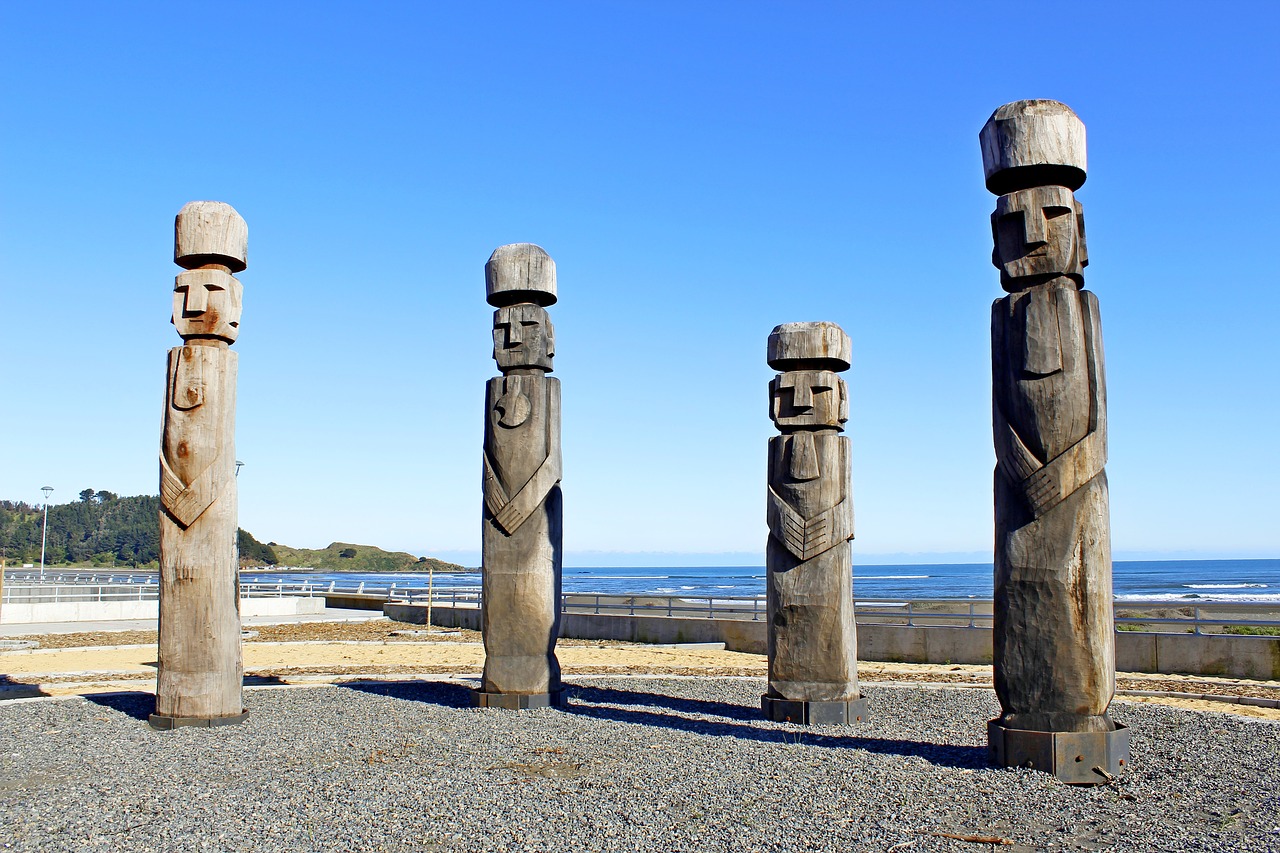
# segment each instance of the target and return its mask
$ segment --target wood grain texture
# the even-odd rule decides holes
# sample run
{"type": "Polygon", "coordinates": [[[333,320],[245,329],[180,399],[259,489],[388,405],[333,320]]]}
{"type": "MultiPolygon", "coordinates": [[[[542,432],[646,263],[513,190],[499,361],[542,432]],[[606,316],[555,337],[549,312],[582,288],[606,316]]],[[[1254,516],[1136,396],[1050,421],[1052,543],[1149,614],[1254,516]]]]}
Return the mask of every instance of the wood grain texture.
{"type": "Polygon", "coordinates": [[[1041,99],[1016,101],[1002,106],[993,113],[979,134],[986,185],[996,195],[1032,187],[1059,184],[1071,190],[1079,189],[1087,178],[1086,127],[1072,110],[1061,102],[1041,99]]]}
{"type": "Polygon", "coordinates": [[[1108,491],[1106,477],[1106,397],[1097,302],[1093,294],[1067,286],[1012,295],[997,302],[992,313],[994,420],[998,464],[995,475],[996,534],[994,636],[995,683],[1008,727],[1049,731],[1109,731],[1114,727],[1105,714],[1114,693],[1114,645],[1108,491]],[[1035,321],[1052,325],[1053,334],[1034,339],[1026,327],[1035,321]],[[1024,308],[1042,299],[1047,317],[1031,322],[1024,308]]]}
{"type": "Polygon", "coordinates": [[[771,362],[796,366],[770,382],[770,416],[782,434],[769,440],[767,518],[770,534],[766,545],[769,680],[767,697],[806,702],[858,700],[852,578],[853,504],[850,483],[850,441],[840,433],[848,412],[847,386],[834,372],[817,366],[849,361],[849,340],[835,323],[780,325],[771,336],[769,351],[771,362]]]}
{"type": "Polygon", "coordinates": [[[1082,209],[1071,191],[1085,180],[1084,127],[1067,106],[1051,101],[1022,101],[999,108],[981,134],[988,188],[1002,192],[992,218],[995,263],[1008,296],[994,302],[991,319],[993,404],[995,541],[994,566],[994,679],[1005,728],[1051,732],[1109,732],[1116,728],[1106,713],[1114,694],[1114,640],[1108,483],[1104,469],[1107,457],[1106,384],[1098,300],[1082,288],[1085,253],[1082,209]]]}
{"type": "Polygon", "coordinates": [[[849,369],[852,362],[852,349],[850,337],[837,324],[823,321],[781,324],[773,329],[769,336],[767,344],[767,361],[770,367],[782,371],[804,369],[819,369],[842,371],[849,369]]]}
{"type": "Polygon", "coordinates": [[[486,264],[486,296],[488,302],[496,307],[527,303],[545,307],[554,304],[557,300],[556,264],[544,249],[532,243],[517,243],[502,246],[494,251],[486,264]]]}
{"type": "MultiPolygon", "coordinates": [[[[527,301],[504,304],[494,312],[494,357],[503,375],[487,382],[483,461],[482,558],[482,632],[486,656],[481,690],[486,694],[556,694],[561,688],[560,667],[554,650],[559,631],[562,566],[561,424],[559,380],[546,375],[553,363],[554,331],[546,311],[539,305],[527,301]]],[[[527,294],[530,282],[554,292],[554,265],[543,251],[526,243],[499,249],[486,267],[489,294],[527,294]]]]}
{"type": "Polygon", "coordinates": [[[210,264],[221,264],[229,268],[229,272],[240,272],[247,268],[247,223],[230,204],[212,201],[194,201],[186,203],[175,219],[175,239],[174,262],[186,269],[194,269],[210,264]]]}
{"type": "Polygon", "coordinates": [[[226,204],[192,203],[177,216],[175,257],[212,259],[208,265],[179,275],[175,284],[173,323],[186,342],[168,352],[160,459],[160,593],[156,716],[187,720],[237,717],[243,710],[237,547],[237,495],[235,473],[235,422],[238,358],[228,347],[238,332],[241,284],[229,274],[224,251],[243,251],[244,222],[226,204]]]}
{"type": "Polygon", "coordinates": [[[178,346],[169,353],[170,376],[163,435],[160,529],[160,600],[156,713],[165,717],[208,718],[239,715],[243,709],[241,693],[242,672],[239,611],[234,428],[237,357],[224,346],[178,346]],[[186,402],[191,378],[183,366],[192,355],[201,366],[199,403],[180,409],[171,402],[178,395],[186,402]],[[174,494],[176,484],[187,488],[174,494]]]}

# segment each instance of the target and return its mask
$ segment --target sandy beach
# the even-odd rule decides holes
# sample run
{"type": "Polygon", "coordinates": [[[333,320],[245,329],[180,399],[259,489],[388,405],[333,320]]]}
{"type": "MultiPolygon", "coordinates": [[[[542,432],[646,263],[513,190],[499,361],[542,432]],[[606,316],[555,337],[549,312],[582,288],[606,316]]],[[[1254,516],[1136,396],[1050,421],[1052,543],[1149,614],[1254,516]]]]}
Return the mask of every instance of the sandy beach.
{"type": "MultiPolygon", "coordinates": [[[[317,622],[255,627],[244,642],[244,666],[248,683],[262,682],[310,684],[362,677],[477,676],[485,658],[479,632],[465,630],[449,631],[381,619],[354,623],[317,622]]],[[[26,638],[40,643],[36,650],[0,651],[1,697],[84,694],[126,689],[153,691],[156,668],[155,632],[149,631],[50,634],[26,638]]],[[[658,646],[607,641],[561,639],[556,650],[566,678],[594,675],[642,675],[763,677],[768,673],[766,657],[698,644],[658,646]]],[[[1280,721],[1280,709],[1229,701],[1235,697],[1280,703],[1280,682],[1211,677],[1120,673],[1117,678],[1120,702],[1143,702],[1280,721]],[[1170,696],[1133,696],[1130,692],[1181,694],[1170,696]]],[[[991,689],[992,667],[979,665],[878,663],[862,661],[859,665],[859,679],[866,683],[908,683],[991,689]]]]}

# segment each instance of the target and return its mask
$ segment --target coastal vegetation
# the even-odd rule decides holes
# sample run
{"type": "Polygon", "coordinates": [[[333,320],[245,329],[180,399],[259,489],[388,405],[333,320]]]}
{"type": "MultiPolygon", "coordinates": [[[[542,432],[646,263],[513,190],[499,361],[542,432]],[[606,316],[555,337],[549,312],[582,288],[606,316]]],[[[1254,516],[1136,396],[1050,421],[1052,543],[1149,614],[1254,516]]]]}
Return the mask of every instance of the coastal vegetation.
{"type": "MultiPolygon", "coordinates": [[[[156,495],[121,496],[106,490],[83,489],[75,502],[48,506],[45,566],[158,569],[160,500],[156,495]]],[[[297,549],[271,542],[265,544],[246,531],[239,528],[237,538],[241,566],[275,566],[306,567],[329,571],[368,572],[436,571],[463,571],[465,567],[403,552],[388,552],[376,547],[336,542],[324,549],[297,549]]],[[[45,507],[18,501],[0,500],[0,564],[9,567],[39,563],[45,507]]]]}
{"type": "Polygon", "coordinates": [[[415,556],[406,552],[389,552],[373,546],[335,542],[323,549],[308,549],[294,548],[274,543],[268,543],[282,566],[309,567],[328,572],[382,573],[387,572],[453,572],[466,571],[466,567],[432,558],[415,556]]]}

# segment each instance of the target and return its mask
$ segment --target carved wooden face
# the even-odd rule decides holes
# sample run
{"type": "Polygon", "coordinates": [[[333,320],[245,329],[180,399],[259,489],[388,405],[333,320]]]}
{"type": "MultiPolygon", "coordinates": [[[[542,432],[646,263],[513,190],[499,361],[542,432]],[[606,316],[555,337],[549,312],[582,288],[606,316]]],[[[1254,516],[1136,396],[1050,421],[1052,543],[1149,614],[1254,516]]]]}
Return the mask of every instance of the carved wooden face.
{"type": "Polygon", "coordinates": [[[181,273],[176,277],[174,293],[172,321],[182,338],[201,337],[213,337],[232,342],[236,341],[242,309],[243,285],[231,275],[219,270],[198,269],[181,273]]]}
{"type": "Polygon", "coordinates": [[[539,368],[551,371],[554,352],[554,331],[546,310],[538,305],[523,303],[497,309],[494,313],[494,359],[501,370],[517,368],[539,368]]]}
{"type": "Polygon", "coordinates": [[[848,419],[847,387],[835,372],[823,370],[797,370],[779,374],[770,384],[771,416],[778,428],[795,427],[838,427],[848,419]]]}
{"type": "Polygon", "coordinates": [[[1066,275],[1081,279],[1083,267],[1088,261],[1084,250],[1082,209],[1070,190],[1057,186],[1043,186],[1015,192],[1000,197],[992,217],[994,243],[993,263],[1001,272],[1001,280],[1006,290],[1017,291],[1053,277],[1066,275]]]}

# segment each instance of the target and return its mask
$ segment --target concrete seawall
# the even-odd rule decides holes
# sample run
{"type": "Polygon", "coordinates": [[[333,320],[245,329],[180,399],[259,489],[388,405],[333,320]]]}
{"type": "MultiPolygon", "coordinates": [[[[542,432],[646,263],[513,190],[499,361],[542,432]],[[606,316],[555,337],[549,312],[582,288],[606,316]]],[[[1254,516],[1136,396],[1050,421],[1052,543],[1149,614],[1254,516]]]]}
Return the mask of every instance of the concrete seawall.
{"type": "MultiPolygon", "coordinates": [[[[17,624],[67,622],[99,622],[104,621],[158,619],[158,600],[138,601],[31,602],[6,602],[0,610],[0,624],[17,624]]],[[[281,597],[249,597],[240,599],[240,612],[242,617],[311,614],[323,613],[325,606],[323,597],[310,597],[285,596],[281,597]]]]}
{"type": "MultiPolygon", "coordinates": [[[[1197,634],[1177,634],[1116,631],[1117,670],[1127,672],[1204,675],[1280,680],[1280,637],[1197,634]]],[[[723,642],[728,650],[766,654],[766,625],[764,621],[570,613],[562,615],[561,637],[655,643],[723,642]]],[[[858,658],[864,661],[947,664],[992,664],[992,633],[990,628],[928,627],[859,623],[858,628],[858,658]]],[[[438,626],[480,629],[480,609],[433,606],[432,623],[438,626]]],[[[392,620],[425,625],[426,605],[387,603],[383,611],[392,620]]]]}

